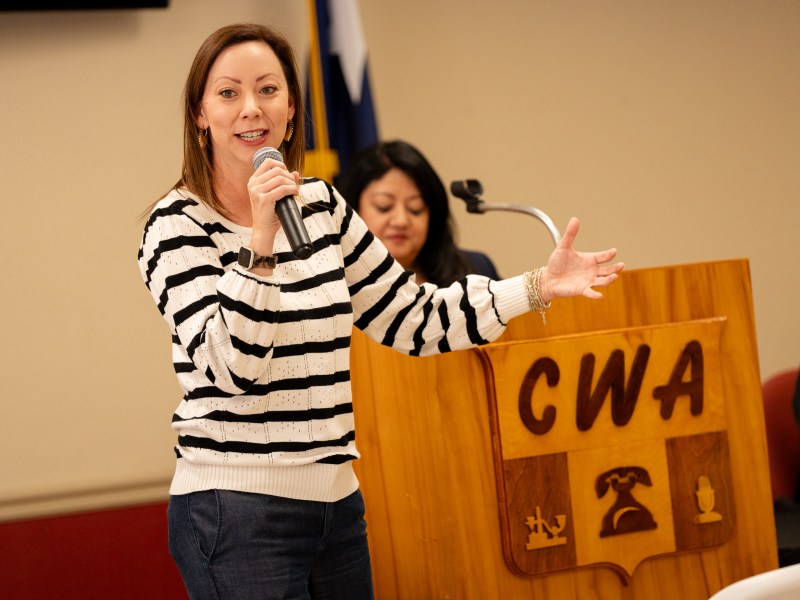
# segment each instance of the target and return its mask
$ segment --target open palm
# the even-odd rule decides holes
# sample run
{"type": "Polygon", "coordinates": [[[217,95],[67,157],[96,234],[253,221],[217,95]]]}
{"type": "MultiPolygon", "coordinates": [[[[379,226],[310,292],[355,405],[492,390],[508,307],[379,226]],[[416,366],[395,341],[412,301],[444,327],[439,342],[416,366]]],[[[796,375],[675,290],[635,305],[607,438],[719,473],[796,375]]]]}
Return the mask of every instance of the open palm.
{"type": "Polygon", "coordinates": [[[598,252],[578,252],[572,247],[580,225],[579,220],[573,216],[569,222],[563,237],[549,257],[546,268],[546,275],[543,279],[542,286],[543,296],[547,302],[552,298],[582,295],[591,299],[597,299],[602,297],[601,293],[592,288],[596,287],[606,287],[615,280],[624,267],[624,263],[607,264],[615,258],[618,251],[614,248],[598,252]]]}

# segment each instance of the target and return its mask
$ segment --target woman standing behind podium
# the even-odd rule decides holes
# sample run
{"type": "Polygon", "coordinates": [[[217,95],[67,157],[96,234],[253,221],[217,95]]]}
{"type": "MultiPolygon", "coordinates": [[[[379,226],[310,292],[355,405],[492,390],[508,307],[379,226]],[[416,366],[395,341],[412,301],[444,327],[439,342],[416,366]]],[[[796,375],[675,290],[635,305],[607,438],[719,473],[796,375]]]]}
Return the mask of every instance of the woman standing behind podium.
{"type": "Polygon", "coordinates": [[[417,148],[401,139],[377,143],[358,152],[351,160],[337,182],[337,187],[345,199],[356,211],[402,266],[415,272],[417,283],[431,282],[439,286],[447,286],[471,273],[485,275],[493,279],[499,279],[496,268],[488,256],[479,252],[459,249],[455,243],[446,188],[430,163],[417,148]]]}
{"type": "Polygon", "coordinates": [[[184,92],[184,164],[181,178],[170,192],[154,205],[145,226],[138,257],[141,274],[170,330],[174,366],[183,395],[171,422],[178,435],[176,469],[169,493],[169,546],[192,599],[329,598],[355,600],[373,597],[363,502],[351,462],[357,458],[349,376],[350,337],[353,324],[377,341],[409,354],[422,355],[464,348],[496,339],[513,316],[544,308],[557,296],[601,297],[591,286],[606,286],[615,280],[623,264],[607,265],[617,252],[579,253],[571,247],[579,226],[573,219],[547,265],[529,275],[498,281],[472,275],[446,288],[417,284],[329,183],[299,177],[303,164],[303,102],[293,50],[282,36],[263,26],[242,24],[221,28],[203,42],[191,66],[184,92]],[[299,204],[315,253],[305,261],[294,258],[275,211],[276,201],[287,198],[299,204]],[[287,164],[268,157],[254,172],[252,159],[258,148],[279,147],[287,164]]]}

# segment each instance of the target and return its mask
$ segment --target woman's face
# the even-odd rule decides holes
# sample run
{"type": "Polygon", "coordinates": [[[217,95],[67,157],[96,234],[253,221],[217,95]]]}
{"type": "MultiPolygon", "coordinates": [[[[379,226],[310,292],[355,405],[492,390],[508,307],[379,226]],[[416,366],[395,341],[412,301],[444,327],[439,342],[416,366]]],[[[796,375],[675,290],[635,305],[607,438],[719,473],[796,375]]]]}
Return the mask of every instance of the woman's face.
{"type": "Polygon", "coordinates": [[[362,192],[359,202],[359,213],[369,228],[383,243],[398,262],[405,268],[411,269],[427,238],[429,223],[429,211],[414,181],[405,172],[393,167],[382,177],[370,183],[362,192]]]}
{"type": "Polygon", "coordinates": [[[252,171],[252,158],[258,148],[265,146],[280,147],[287,128],[287,123],[294,115],[294,106],[280,61],[270,46],[260,41],[249,41],[229,47],[220,53],[210,69],[199,109],[197,124],[201,129],[209,128],[212,145],[215,169],[252,171]]]}

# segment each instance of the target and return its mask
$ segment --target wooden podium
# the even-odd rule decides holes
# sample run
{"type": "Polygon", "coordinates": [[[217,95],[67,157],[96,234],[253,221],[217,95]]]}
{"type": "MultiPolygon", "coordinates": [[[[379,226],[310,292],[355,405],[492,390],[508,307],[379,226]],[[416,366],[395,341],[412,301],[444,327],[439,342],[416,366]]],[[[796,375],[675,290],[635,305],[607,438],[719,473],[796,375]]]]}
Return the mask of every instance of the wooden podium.
{"type": "Polygon", "coordinates": [[[580,298],[556,300],[544,326],[534,313],[514,320],[499,341],[481,348],[425,358],[409,358],[377,344],[355,330],[352,348],[352,378],[358,446],[363,457],[355,463],[366,502],[376,599],[396,599],[651,598],[703,600],[731,582],[778,567],[748,262],[736,260],[625,271],[598,302],[580,298]]]}

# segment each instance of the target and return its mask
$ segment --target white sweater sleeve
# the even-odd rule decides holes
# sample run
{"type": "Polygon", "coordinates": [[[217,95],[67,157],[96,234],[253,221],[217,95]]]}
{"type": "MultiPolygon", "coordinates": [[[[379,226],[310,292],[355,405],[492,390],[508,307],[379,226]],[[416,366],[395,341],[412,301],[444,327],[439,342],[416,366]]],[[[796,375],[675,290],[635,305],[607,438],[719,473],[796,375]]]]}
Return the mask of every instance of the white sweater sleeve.
{"type": "Polygon", "coordinates": [[[142,276],[173,336],[177,336],[189,359],[200,372],[219,389],[232,394],[242,394],[259,378],[266,368],[265,358],[270,354],[280,305],[279,285],[273,280],[255,276],[236,267],[225,272],[219,250],[209,235],[209,225],[192,218],[185,210],[193,201],[179,198],[159,203],[146,225],[139,253],[139,265],[142,276]]]}
{"type": "Polygon", "coordinates": [[[529,310],[522,277],[497,282],[483,276],[471,275],[443,289],[431,284],[416,285],[412,271],[405,271],[391,256],[383,244],[371,234],[359,216],[340,199],[337,209],[343,232],[341,244],[345,260],[345,275],[351,291],[355,325],[377,341],[405,353],[421,356],[481,345],[494,340],[502,334],[509,320],[529,310]]]}

